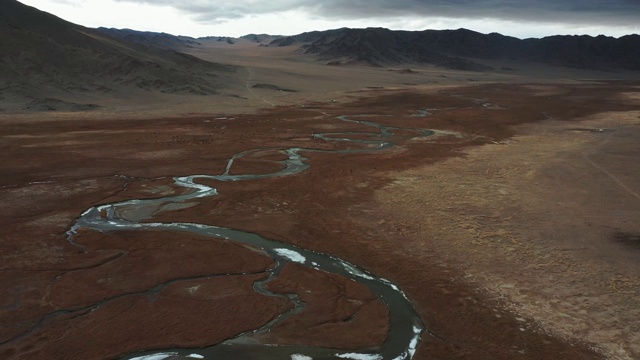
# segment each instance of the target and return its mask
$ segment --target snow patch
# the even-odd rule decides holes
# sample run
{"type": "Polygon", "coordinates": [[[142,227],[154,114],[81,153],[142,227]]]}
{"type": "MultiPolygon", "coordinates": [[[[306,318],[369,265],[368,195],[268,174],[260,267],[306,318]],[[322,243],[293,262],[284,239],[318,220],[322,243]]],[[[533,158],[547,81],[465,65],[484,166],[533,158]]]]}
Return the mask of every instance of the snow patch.
{"type": "Polygon", "coordinates": [[[306,259],[304,256],[297,252],[293,250],[281,248],[272,250],[275,252],[275,253],[292,261],[295,262],[303,264],[305,263],[306,259]]]}
{"type": "Polygon", "coordinates": [[[161,360],[174,356],[178,355],[178,354],[174,352],[172,353],[160,353],[151,355],[147,355],[139,357],[132,358],[131,360],[161,360]]]}
{"type": "Polygon", "coordinates": [[[292,354],[291,356],[291,360],[313,360],[313,358],[311,357],[299,354],[292,354]]]}
{"type": "Polygon", "coordinates": [[[350,353],[346,353],[344,354],[336,354],[336,357],[345,359],[360,360],[381,360],[383,359],[381,355],[375,354],[370,354],[350,353]]]}
{"type": "Polygon", "coordinates": [[[375,280],[375,278],[358,269],[353,265],[349,263],[345,262],[341,262],[341,264],[346,271],[355,276],[356,276],[369,280],[375,280]]]}

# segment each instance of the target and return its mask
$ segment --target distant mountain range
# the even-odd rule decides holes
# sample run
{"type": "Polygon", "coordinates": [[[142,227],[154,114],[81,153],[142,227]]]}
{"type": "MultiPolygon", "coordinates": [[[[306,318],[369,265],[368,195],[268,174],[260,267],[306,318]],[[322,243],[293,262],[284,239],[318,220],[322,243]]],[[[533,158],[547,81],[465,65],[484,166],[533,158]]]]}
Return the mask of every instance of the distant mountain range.
{"type": "Polygon", "coordinates": [[[271,42],[268,46],[299,46],[305,54],[313,54],[332,64],[362,63],[377,66],[418,63],[423,64],[431,64],[461,70],[485,70],[489,68],[481,64],[482,60],[508,60],[543,63],[558,66],[586,69],[610,70],[617,69],[640,70],[640,35],[630,35],[617,38],[602,36],[553,36],[540,39],[527,39],[523,40],[495,33],[484,34],[464,29],[452,30],[394,31],[382,28],[352,29],[345,28],[327,31],[303,33],[299,35],[279,38],[271,42]]]}
{"type": "Polygon", "coordinates": [[[165,34],[137,32],[129,30],[99,29],[113,37],[143,45],[153,45],[176,50],[186,47],[198,46],[200,41],[213,40],[233,45],[245,39],[262,46],[297,47],[301,53],[314,55],[320,61],[330,65],[365,65],[381,67],[413,64],[432,65],[450,69],[474,71],[489,71],[491,67],[483,64],[483,60],[506,60],[520,62],[548,64],[554,66],[607,71],[619,69],[640,71],[640,35],[629,35],[618,38],[603,36],[554,36],[542,38],[520,39],[495,33],[485,34],[465,29],[449,30],[397,31],[381,28],[352,29],[343,28],[333,30],[308,32],[292,36],[263,35],[251,34],[239,38],[225,37],[214,37],[192,38],[165,34]]]}
{"type": "Polygon", "coordinates": [[[87,108],[86,104],[67,103],[59,98],[96,93],[128,93],[132,89],[173,93],[216,94],[225,82],[222,77],[235,71],[234,67],[211,63],[174,50],[178,47],[197,44],[193,40],[168,35],[159,38],[140,32],[121,30],[90,29],[66,21],[13,0],[0,0],[0,103],[0,108],[36,110],[87,108]]]}

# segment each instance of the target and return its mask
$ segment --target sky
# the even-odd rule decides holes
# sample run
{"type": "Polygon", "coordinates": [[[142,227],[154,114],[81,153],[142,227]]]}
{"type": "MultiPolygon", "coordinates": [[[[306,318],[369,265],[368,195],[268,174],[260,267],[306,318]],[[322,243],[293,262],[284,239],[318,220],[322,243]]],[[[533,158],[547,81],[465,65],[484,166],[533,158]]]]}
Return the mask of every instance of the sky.
{"type": "Polygon", "coordinates": [[[541,37],[553,35],[604,35],[617,37],[640,32],[640,0],[386,0],[235,0],[231,1],[211,0],[20,0],[23,3],[51,13],[68,21],[89,27],[110,27],[159,32],[197,37],[208,36],[228,36],[237,37],[251,33],[265,33],[275,35],[292,35],[308,31],[341,28],[383,27],[398,30],[453,29],[465,28],[485,33],[495,32],[520,38],[541,37]]]}

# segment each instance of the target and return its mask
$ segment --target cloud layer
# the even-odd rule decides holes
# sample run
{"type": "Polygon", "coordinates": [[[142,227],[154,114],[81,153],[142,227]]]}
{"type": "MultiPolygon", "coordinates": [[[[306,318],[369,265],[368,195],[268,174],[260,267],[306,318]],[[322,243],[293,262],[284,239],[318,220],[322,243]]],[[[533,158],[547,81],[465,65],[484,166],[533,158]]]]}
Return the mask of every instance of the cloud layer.
{"type": "Polygon", "coordinates": [[[263,33],[291,35],[308,31],[332,29],[343,27],[361,28],[366,27],[385,27],[398,30],[449,29],[466,28],[485,33],[496,32],[521,38],[555,35],[589,34],[595,36],[601,34],[617,37],[633,33],[640,33],[640,0],[411,0],[186,0],[180,1],[168,0],[18,0],[24,3],[57,15],[67,20],[89,27],[114,27],[195,36],[240,36],[250,33],[263,33]]]}
{"type": "Polygon", "coordinates": [[[186,0],[178,2],[171,0],[117,0],[123,2],[132,2],[170,6],[193,15],[198,21],[209,22],[218,22],[226,20],[293,10],[302,11],[316,17],[336,20],[411,17],[435,17],[481,19],[498,19],[510,21],[520,21],[573,24],[583,25],[622,26],[636,26],[640,18],[640,1],[636,0],[494,0],[319,0],[238,0],[230,1],[208,0],[186,0]]]}

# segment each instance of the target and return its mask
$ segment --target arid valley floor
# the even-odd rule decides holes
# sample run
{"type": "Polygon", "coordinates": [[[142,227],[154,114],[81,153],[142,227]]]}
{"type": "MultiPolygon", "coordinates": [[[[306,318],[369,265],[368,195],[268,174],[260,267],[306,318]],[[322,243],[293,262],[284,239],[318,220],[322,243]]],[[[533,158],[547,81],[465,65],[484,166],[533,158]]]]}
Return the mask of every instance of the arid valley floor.
{"type": "MultiPolygon", "coordinates": [[[[311,168],[297,175],[233,182],[201,181],[216,188],[221,195],[190,200],[186,205],[161,207],[150,222],[197,223],[244,230],[317,252],[337,256],[394,282],[406,293],[426,327],[414,359],[639,359],[640,353],[640,82],[636,73],[591,72],[531,65],[503,71],[467,72],[424,67],[390,69],[354,66],[327,66],[292,55],[287,48],[228,47],[214,42],[191,53],[200,58],[238,66],[239,84],[224,91],[235,96],[171,95],[148,93],[84,99],[104,106],[90,111],[0,112],[1,175],[0,180],[0,290],[0,359],[111,359],[143,350],[205,347],[258,328],[292,306],[285,298],[264,296],[253,291],[253,282],[264,277],[274,261],[259,250],[229,241],[171,231],[80,231],[70,243],[67,234],[81,213],[94,206],[132,199],[154,198],[188,191],[173,184],[173,177],[194,174],[223,174],[229,158],[244,150],[264,149],[235,161],[231,174],[265,174],[283,167],[278,150],[292,147],[337,150],[357,145],[319,139],[313,133],[375,132],[369,127],[336,119],[342,115],[358,116],[389,126],[433,129],[434,136],[405,138],[394,147],[374,152],[348,154],[302,152],[311,168]]],[[[387,308],[369,289],[340,276],[291,264],[268,286],[274,293],[296,293],[307,305],[303,312],[279,324],[269,334],[256,336],[256,342],[346,349],[376,348],[385,341],[389,323],[387,308]]]]}

